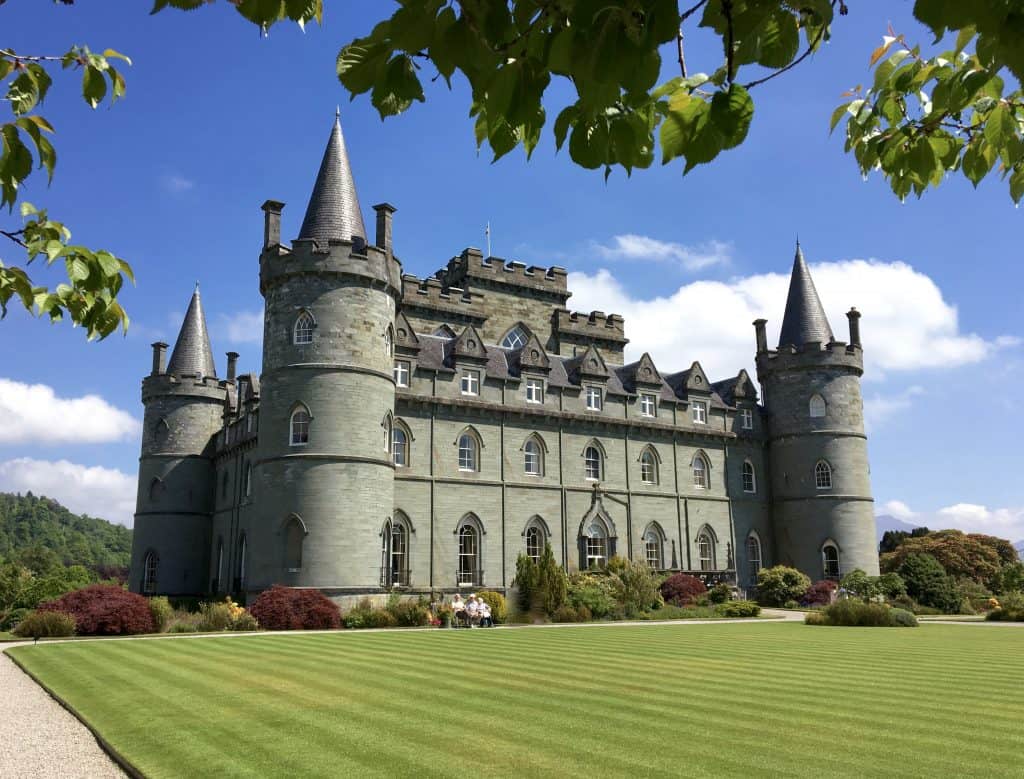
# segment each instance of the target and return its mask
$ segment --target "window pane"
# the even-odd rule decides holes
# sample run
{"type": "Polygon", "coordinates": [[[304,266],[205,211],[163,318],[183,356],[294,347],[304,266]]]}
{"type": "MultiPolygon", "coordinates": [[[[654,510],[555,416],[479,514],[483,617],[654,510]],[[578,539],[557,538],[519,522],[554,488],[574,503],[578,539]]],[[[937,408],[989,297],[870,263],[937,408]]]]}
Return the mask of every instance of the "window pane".
{"type": "Polygon", "coordinates": [[[515,327],[504,338],[501,345],[506,348],[515,349],[519,348],[525,345],[527,341],[527,334],[519,327],[515,327]]]}

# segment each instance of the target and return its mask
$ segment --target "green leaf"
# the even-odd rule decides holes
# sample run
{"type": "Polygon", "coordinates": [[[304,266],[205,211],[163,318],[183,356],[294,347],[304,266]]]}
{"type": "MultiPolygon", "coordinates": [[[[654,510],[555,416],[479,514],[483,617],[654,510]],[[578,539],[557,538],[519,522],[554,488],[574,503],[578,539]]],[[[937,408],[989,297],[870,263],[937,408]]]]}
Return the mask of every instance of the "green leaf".
{"type": "Polygon", "coordinates": [[[721,149],[732,148],[742,143],[748,132],[754,112],[754,104],[748,91],[740,85],[733,83],[727,92],[716,92],[711,100],[710,111],[710,120],[721,136],[721,149]]]}
{"type": "Polygon", "coordinates": [[[846,113],[850,103],[845,103],[838,106],[833,112],[830,121],[830,134],[832,133],[839,122],[846,113]]]}
{"type": "Polygon", "coordinates": [[[354,95],[364,93],[374,88],[390,53],[389,47],[378,41],[365,38],[354,41],[340,50],[336,62],[336,72],[341,83],[354,95]]]}
{"type": "Polygon", "coordinates": [[[760,40],[760,54],[756,61],[765,67],[774,68],[786,67],[795,57],[799,48],[799,28],[796,16],[785,10],[780,8],[766,20],[760,40]]]}
{"type": "Polygon", "coordinates": [[[1024,166],[1018,166],[1014,171],[1010,177],[1009,182],[1010,195],[1015,203],[1019,203],[1024,195],[1024,166]]]}
{"type": "Polygon", "coordinates": [[[994,154],[990,155],[985,153],[985,142],[979,138],[967,145],[962,158],[961,165],[964,174],[972,184],[976,187],[991,169],[996,158],[994,154]]]}
{"type": "Polygon", "coordinates": [[[986,141],[998,150],[1013,137],[1017,134],[1018,126],[1012,110],[1005,102],[1000,102],[989,114],[985,122],[984,135],[986,141]]]}
{"type": "Polygon", "coordinates": [[[101,71],[90,64],[83,69],[82,89],[84,99],[94,110],[104,98],[107,90],[106,81],[101,71]]]}
{"type": "Polygon", "coordinates": [[[425,100],[421,84],[417,76],[410,57],[406,55],[397,55],[387,64],[384,76],[373,88],[371,102],[377,109],[382,118],[403,112],[416,100],[421,102],[425,100]]]}

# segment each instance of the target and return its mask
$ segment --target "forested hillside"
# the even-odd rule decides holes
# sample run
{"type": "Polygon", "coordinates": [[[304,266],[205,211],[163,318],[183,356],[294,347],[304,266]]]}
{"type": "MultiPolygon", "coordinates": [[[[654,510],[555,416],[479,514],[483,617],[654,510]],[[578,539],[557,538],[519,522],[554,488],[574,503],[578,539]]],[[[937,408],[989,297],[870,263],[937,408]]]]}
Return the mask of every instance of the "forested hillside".
{"type": "Polygon", "coordinates": [[[22,495],[0,493],[0,560],[11,560],[33,550],[44,549],[51,550],[63,565],[81,565],[94,570],[117,568],[124,569],[128,566],[131,544],[131,529],[86,515],[76,515],[55,501],[45,497],[37,497],[29,493],[22,495]]]}

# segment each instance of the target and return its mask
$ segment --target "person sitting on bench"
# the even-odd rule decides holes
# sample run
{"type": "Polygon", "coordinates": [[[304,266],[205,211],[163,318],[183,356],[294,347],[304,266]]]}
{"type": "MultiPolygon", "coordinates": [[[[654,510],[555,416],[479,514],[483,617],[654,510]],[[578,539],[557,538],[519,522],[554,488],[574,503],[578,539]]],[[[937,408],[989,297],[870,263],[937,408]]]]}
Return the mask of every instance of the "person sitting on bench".
{"type": "Polygon", "coordinates": [[[452,599],[453,623],[455,625],[464,624],[469,625],[466,610],[466,604],[462,599],[461,594],[456,593],[452,599]]]}
{"type": "Polygon", "coordinates": [[[479,605],[475,594],[471,594],[466,605],[466,613],[469,626],[472,627],[474,623],[478,623],[479,615],[479,605]]]}
{"type": "Polygon", "coordinates": [[[492,627],[493,623],[490,606],[483,598],[479,598],[478,613],[480,621],[480,627],[492,627]]]}

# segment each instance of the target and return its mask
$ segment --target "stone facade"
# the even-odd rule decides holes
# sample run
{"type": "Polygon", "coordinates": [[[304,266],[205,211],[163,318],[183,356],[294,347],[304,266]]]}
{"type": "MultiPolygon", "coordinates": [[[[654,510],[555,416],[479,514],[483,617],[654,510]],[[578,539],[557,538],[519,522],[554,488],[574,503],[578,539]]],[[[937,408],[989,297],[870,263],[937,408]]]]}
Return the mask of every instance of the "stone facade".
{"type": "MultiPolygon", "coordinates": [[[[764,402],[746,372],[712,383],[697,362],[679,373],[661,374],[648,355],[624,365],[625,324],[617,314],[570,312],[565,269],[528,267],[465,249],[427,280],[404,274],[392,248],[392,206],[378,205],[375,242],[350,231],[364,229],[346,152],[336,123],[300,235],[289,247],[280,242],[281,203],[267,200],[259,280],[265,303],[262,374],[235,376],[235,353],[230,353],[226,380],[216,378],[197,289],[170,366],[164,367],[165,344],[155,344],[153,371],[142,383],[145,415],[131,586],[137,591],[173,594],[255,593],[274,584],[318,588],[340,599],[397,590],[417,593],[512,586],[517,556],[547,544],[570,572],[617,555],[750,588],[758,567],[787,562],[816,580],[858,568],[877,574],[877,559],[859,381],[863,369],[857,314],[852,311],[850,345],[827,339],[767,349],[763,319],[756,322],[757,364],[764,402]]],[[[816,333],[825,319],[803,258],[798,251],[783,332],[816,333]]]]}

